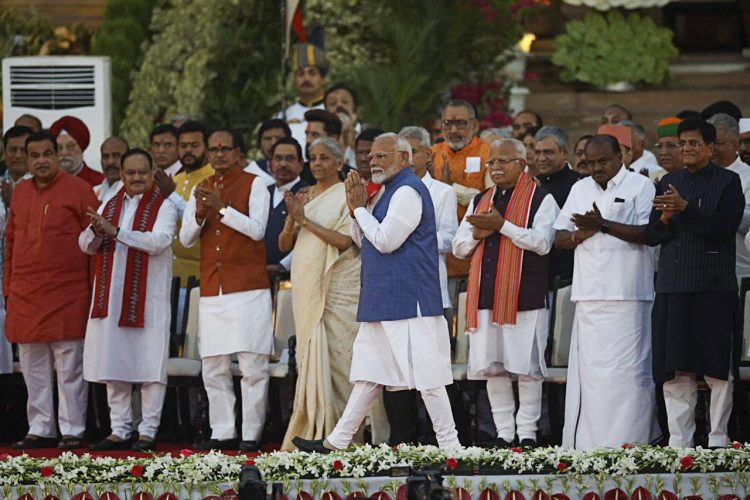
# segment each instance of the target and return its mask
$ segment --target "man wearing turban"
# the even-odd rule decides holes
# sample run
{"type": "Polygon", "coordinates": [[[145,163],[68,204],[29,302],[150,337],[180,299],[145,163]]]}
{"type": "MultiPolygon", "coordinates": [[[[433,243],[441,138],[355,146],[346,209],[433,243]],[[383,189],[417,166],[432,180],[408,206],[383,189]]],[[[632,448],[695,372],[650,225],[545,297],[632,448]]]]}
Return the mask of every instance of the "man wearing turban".
{"type": "Polygon", "coordinates": [[[105,179],[103,175],[87,166],[83,158],[83,153],[90,143],[90,135],[88,127],[79,119],[71,116],[63,116],[52,124],[49,131],[56,138],[58,149],[58,156],[61,168],[68,173],[79,177],[89,183],[92,187],[100,185],[105,179]]]}

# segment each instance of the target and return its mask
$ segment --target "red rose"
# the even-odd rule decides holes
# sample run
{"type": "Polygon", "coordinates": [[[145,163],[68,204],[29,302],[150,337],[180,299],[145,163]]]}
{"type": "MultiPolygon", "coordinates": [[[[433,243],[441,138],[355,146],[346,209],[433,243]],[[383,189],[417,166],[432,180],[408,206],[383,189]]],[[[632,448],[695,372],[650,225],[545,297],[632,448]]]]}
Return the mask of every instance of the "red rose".
{"type": "Polygon", "coordinates": [[[522,453],[522,448],[518,447],[514,447],[510,449],[512,450],[511,451],[515,453],[522,453]]]}
{"type": "Polygon", "coordinates": [[[339,470],[343,469],[343,463],[339,460],[335,460],[332,465],[334,470],[339,470]]]}
{"type": "Polygon", "coordinates": [[[244,461],[244,465],[248,465],[253,466],[255,465],[255,461],[252,459],[248,459],[244,461]]]}
{"type": "Polygon", "coordinates": [[[1,454],[0,455],[0,461],[3,461],[9,458],[9,455],[5,453],[1,454]]]}
{"type": "Polygon", "coordinates": [[[568,468],[568,464],[564,463],[565,462],[561,462],[557,464],[556,468],[559,472],[563,472],[564,471],[568,468]]]}
{"type": "Polygon", "coordinates": [[[137,464],[133,466],[131,470],[131,474],[136,477],[142,477],[144,469],[142,465],[137,464]]]}
{"type": "Polygon", "coordinates": [[[186,458],[194,454],[194,451],[190,449],[183,449],[179,451],[181,456],[186,458]]]}
{"type": "Polygon", "coordinates": [[[683,469],[687,469],[691,467],[693,464],[693,459],[688,454],[680,459],[680,464],[683,469]]]}
{"type": "Polygon", "coordinates": [[[633,448],[633,445],[629,443],[623,443],[621,446],[622,449],[629,449],[633,448]]]}
{"type": "Polygon", "coordinates": [[[43,466],[41,469],[41,473],[42,477],[48,477],[52,476],[54,471],[52,466],[43,466]]]}
{"type": "Polygon", "coordinates": [[[731,446],[735,449],[739,449],[743,446],[742,445],[740,442],[736,441],[734,441],[731,446]]]}
{"type": "Polygon", "coordinates": [[[445,460],[445,464],[452,470],[455,470],[457,466],[458,463],[456,459],[454,458],[448,458],[445,460]]]}

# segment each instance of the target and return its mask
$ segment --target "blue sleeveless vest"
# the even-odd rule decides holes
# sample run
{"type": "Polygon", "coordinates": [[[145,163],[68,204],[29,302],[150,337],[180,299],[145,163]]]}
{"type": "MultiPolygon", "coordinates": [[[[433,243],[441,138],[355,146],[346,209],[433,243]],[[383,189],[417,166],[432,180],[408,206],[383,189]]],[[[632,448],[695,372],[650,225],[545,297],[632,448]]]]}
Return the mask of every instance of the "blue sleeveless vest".
{"type": "Polygon", "coordinates": [[[408,166],[386,183],[383,195],[373,209],[372,215],[380,222],[384,220],[392,197],[401,186],[409,186],[419,193],[422,206],[422,217],[416,229],[397,250],[389,254],[380,253],[365,237],[362,242],[361,290],[358,308],[357,320],[361,322],[373,322],[399,320],[417,317],[417,305],[421,315],[425,317],[443,315],[439,278],[436,227],[433,204],[428,189],[408,166]]]}

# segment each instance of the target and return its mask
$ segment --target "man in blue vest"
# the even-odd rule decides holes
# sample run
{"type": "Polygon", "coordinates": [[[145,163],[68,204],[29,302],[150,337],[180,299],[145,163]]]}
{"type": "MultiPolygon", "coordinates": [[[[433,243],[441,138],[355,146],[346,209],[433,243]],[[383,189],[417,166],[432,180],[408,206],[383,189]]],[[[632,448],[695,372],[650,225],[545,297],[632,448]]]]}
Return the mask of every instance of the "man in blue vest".
{"type": "Polygon", "coordinates": [[[354,346],[350,379],[354,386],[346,407],[334,430],[323,440],[307,440],[297,437],[292,441],[300,450],[324,453],[348,448],[361,423],[379,397],[384,387],[390,390],[419,389],[432,422],[440,448],[460,447],[445,386],[452,383],[448,327],[443,312],[439,280],[437,240],[434,208],[427,188],[408,166],[412,163],[410,143],[396,134],[386,133],[375,139],[369,156],[373,182],[383,185],[382,194],[374,206],[369,208],[366,189],[356,172],[350,172],[346,180],[347,200],[353,218],[352,237],[362,251],[361,292],[357,319],[361,324],[354,346]]]}

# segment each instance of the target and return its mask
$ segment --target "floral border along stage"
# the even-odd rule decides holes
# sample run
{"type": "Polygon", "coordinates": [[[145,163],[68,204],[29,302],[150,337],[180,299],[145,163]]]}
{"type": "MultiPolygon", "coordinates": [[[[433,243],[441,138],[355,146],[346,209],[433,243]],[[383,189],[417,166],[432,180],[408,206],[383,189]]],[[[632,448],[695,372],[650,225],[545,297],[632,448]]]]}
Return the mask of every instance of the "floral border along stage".
{"type": "Polygon", "coordinates": [[[560,447],[528,449],[486,449],[470,447],[453,450],[442,450],[436,447],[401,445],[395,448],[384,445],[359,447],[349,452],[336,452],[326,455],[297,452],[278,452],[261,455],[253,459],[241,455],[231,456],[215,452],[200,454],[184,449],[179,456],[157,455],[147,458],[121,458],[103,457],[86,454],[80,456],[67,452],[54,459],[0,455],[0,489],[25,485],[65,486],[91,484],[144,483],[179,484],[236,483],[243,464],[257,465],[265,480],[286,482],[299,479],[322,478],[358,478],[377,475],[388,475],[392,467],[407,466],[414,468],[445,466],[447,473],[457,475],[517,473],[567,475],[603,475],[619,477],[642,473],[674,473],[745,472],[750,471],[750,445],[735,442],[730,448],[716,450],[666,448],[625,444],[620,448],[578,451],[560,447]]]}

